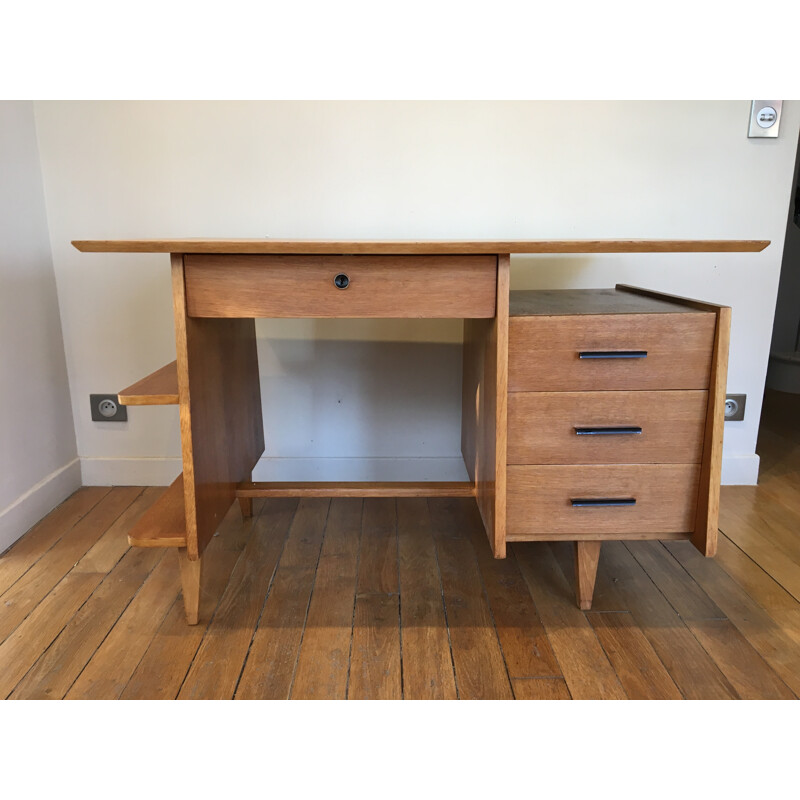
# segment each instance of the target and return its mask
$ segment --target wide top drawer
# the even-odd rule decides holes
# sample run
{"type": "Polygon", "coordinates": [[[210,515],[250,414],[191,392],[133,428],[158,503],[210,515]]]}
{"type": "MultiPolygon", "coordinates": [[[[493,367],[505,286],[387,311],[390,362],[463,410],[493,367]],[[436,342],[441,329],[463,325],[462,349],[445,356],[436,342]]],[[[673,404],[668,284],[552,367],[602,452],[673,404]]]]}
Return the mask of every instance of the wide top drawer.
{"type": "Polygon", "coordinates": [[[570,391],[708,389],[716,319],[715,313],[699,313],[689,314],[532,317],[511,319],[509,329],[509,391],[570,391]]]}
{"type": "Polygon", "coordinates": [[[443,255],[426,256],[262,255],[185,255],[184,260],[187,309],[189,315],[199,317],[251,317],[452,318],[490,318],[496,315],[497,256],[443,255]]]}

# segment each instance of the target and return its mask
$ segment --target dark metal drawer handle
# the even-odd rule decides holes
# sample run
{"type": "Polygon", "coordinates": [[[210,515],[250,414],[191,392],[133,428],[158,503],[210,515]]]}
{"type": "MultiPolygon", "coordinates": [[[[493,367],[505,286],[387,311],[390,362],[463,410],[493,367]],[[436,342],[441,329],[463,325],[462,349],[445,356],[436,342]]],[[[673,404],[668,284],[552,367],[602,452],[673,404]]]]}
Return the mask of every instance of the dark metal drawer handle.
{"type": "Polygon", "coordinates": [[[574,427],[575,435],[617,435],[638,434],[642,434],[642,428],[637,426],[621,426],[617,427],[574,427]]]}
{"type": "Polygon", "coordinates": [[[643,358],[647,358],[647,351],[637,350],[619,351],[583,351],[579,352],[579,359],[622,359],[643,358]]]}
{"type": "Polygon", "coordinates": [[[591,499],[585,499],[577,498],[570,501],[573,507],[600,507],[623,506],[633,506],[637,503],[635,498],[613,498],[591,499]]]}
{"type": "Polygon", "coordinates": [[[343,273],[338,273],[334,278],[333,282],[337,289],[344,289],[348,288],[350,281],[349,277],[343,273]]]}

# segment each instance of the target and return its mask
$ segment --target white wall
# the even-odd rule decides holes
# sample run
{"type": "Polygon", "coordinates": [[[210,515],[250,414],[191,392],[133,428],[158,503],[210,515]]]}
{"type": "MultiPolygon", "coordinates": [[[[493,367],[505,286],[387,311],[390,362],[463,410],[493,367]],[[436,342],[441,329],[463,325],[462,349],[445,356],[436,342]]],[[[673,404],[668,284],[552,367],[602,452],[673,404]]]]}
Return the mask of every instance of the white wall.
{"type": "MultiPolygon", "coordinates": [[[[749,101],[727,102],[546,102],[470,103],[334,102],[36,103],[36,117],[78,443],[85,483],[166,482],[180,469],[177,410],[131,408],[127,425],[90,422],[87,394],[117,390],[175,357],[167,256],[87,255],[70,248],[70,239],[173,236],[553,238],[616,237],[773,239],[773,245],[761,254],[714,254],[513,258],[512,288],[567,286],[596,287],[628,282],[734,306],[729,389],[748,394],[747,420],[726,425],[724,480],[753,483],[758,465],[754,452],[800,115],[800,103],[785,102],[779,140],[747,140],[749,101]]],[[[390,479],[420,472],[426,477],[460,477],[460,321],[260,321],[258,327],[268,455],[257,475],[288,479],[323,477],[390,479]]]]}
{"type": "Polygon", "coordinates": [[[32,104],[27,102],[0,102],[0,553],[81,484],[56,290],[49,242],[32,104]]]}

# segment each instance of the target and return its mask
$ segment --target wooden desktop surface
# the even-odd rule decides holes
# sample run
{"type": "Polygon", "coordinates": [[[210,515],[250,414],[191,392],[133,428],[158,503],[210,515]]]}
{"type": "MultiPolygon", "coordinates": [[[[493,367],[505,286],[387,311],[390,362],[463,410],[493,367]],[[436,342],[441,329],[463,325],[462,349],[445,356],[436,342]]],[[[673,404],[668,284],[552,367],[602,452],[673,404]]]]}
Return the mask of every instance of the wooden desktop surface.
{"type": "Polygon", "coordinates": [[[288,240],[268,239],[188,239],[76,240],[71,243],[82,252],[249,254],[352,254],[380,255],[435,254],[549,254],[718,252],[760,252],[771,242],[764,240],[659,240],[637,239],[535,240],[330,240],[306,239],[288,240]]]}

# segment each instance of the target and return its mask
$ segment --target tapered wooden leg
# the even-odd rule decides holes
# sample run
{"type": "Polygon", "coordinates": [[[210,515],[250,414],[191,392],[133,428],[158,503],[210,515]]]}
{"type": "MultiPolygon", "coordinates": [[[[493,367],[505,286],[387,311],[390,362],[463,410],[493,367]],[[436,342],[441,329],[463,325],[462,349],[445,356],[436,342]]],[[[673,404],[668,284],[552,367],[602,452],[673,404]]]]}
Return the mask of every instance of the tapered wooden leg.
{"type": "Polygon", "coordinates": [[[186,617],[188,625],[194,625],[198,623],[199,619],[200,590],[202,559],[189,560],[186,548],[178,548],[178,557],[179,561],[183,596],[186,617]]]}
{"type": "Polygon", "coordinates": [[[601,546],[601,541],[580,541],[575,543],[576,547],[575,573],[576,577],[576,595],[578,606],[583,610],[591,609],[594,588],[601,546]]]}
{"type": "Polygon", "coordinates": [[[238,502],[239,502],[243,519],[246,519],[252,517],[252,498],[246,497],[238,497],[238,502]]]}

